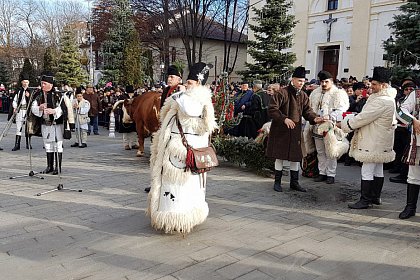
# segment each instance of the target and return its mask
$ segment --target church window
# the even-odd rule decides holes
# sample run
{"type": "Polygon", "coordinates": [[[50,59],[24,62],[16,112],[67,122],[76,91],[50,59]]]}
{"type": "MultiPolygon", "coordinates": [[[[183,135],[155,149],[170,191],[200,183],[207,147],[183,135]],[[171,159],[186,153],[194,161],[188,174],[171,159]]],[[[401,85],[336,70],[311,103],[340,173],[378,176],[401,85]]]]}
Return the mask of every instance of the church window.
{"type": "Polygon", "coordinates": [[[328,0],[328,10],[334,10],[338,9],[338,0],[328,0]]]}

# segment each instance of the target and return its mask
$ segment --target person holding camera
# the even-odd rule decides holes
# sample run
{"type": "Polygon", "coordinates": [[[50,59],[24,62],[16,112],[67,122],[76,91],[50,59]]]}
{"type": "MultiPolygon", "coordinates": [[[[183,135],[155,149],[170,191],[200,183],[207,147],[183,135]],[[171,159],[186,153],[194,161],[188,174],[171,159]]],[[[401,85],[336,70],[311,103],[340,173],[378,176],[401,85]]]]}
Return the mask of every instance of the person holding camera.
{"type": "Polygon", "coordinates": [[[363,82],[359,82],[352,85],[352,90],[353,88],[354,95],[350,96],[349,99],[350,104],[349,111],[355,113],[359,113],[361,112],[363,107],[366,103],[366,99],[362,93],[366,90],[365,85],[363,82]]]}

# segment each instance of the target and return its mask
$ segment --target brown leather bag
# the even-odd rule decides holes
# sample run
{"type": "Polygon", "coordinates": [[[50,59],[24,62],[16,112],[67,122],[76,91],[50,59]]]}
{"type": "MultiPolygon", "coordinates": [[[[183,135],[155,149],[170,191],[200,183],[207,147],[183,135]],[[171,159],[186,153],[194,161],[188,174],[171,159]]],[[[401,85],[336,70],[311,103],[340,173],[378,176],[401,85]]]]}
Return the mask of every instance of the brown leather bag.
{"type": "Polygon", "coordinates": [[[219,165],[215,149],[211,143],[209,137],[209,146],[201,148],[194,148],[189,145],[186,139],[181,125],[179,121],[178,117],[176,117],[176,122],[182,139],[183,145],[187,148],[187,152],[186,165],[185,171],[190,170],[194,174],[199,174],[204,173],[209,171],[213,168],[219,165]]]}

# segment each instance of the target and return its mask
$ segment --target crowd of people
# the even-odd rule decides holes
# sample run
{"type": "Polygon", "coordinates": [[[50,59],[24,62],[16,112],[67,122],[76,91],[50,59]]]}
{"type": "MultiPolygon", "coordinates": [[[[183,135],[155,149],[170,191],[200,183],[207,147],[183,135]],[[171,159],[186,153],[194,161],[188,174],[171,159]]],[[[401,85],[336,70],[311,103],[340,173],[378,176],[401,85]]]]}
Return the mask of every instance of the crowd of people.
{"type": "MultiPolygon", "coordinates": [[[[407,205],[400,215],[401,220],[415,215],[420,185],[420,168],[416,159],[420,143],[415,135],[420,134],[419,105],[420,95],[415,81],[409,77],[403,80],[399,89],[390,85],[390,71],[382,67],[376,67],[371,78],[365,77],[360,83],[356,78],[337,80],[327,71],[320,71],[315,79],[307,81],[305,67],[297,67],[288,85],[270,84],[265,87],[262,81],[254,79],[251,89],[248,81],[231,87],[234,101],[234,115],[240,117],[239,125],[224,131],[228,135],[256,138],[262,125],[270,124],[268,139],[266,143],[266,156],[275,159],[275,175],[273,189],[278,192],[283,192],[282,177],[285,163],[290,164],[290,189],[302,192],[308,191],[299,182],[299,165],[309,155],[316,155],[318,173],[314,178],[315,182],[335,183],[337,163],[340,159],[347,165],[357,163],[361,165],[361,195],[359,201],[348,205],[353,209],[362,209],[381,204],[381,193],[384,182],[384,163],[391,167],[390,172],[399,174],[389,180],[399,183],[407,183],[407,205]]],[[[161,127],[154,135],[151,151],[151,186],[144,191],[149,192],[147,212],[154,228],[168,232],[179,232],[185,234],[204,221],[208,214],[208,206],[205,200],[206,172],[196,172],[189,167],[194,157],[194,149],[208,147],[210,134],[217,128],[212,101],[211,86],[205,86],[209,68],[205,63],[196,63],[190,70],[186,83],[182,82],[183,71],[174,66],[169,66],[167,74],[167,86],[163,88],[155,87],[154,91],[161,94],[159,122],[161,127]]],[[[31,96],[27,76],[21,75],[21,88],[14,94],[12,105],[17,126],[15,144],[12,151],[19,150],[23,131],[27,140],[27,149],[31,148],[31,135],[42,135],[48,166],[42,173],[57,174],[61,172],[63,145],[67,130],[76,131],[76,141],[71,147],[87,148],[88,134],[99,134],[98,125],[111,126],[111,115],[115,116],[115,128],[123,134],[123,144],[125,149],[137,148],[135,124],[123,119],[124,100],[130,100],[150,89],[144,88],[135,89],[129,85],[123,88],[110,85],[99,90],[91,85],[71,89],[65,85],[62,92],[54,90],[54,77],[52,73],[44,73],[41,78],[41,85],[35,96],[31,96]]]]}

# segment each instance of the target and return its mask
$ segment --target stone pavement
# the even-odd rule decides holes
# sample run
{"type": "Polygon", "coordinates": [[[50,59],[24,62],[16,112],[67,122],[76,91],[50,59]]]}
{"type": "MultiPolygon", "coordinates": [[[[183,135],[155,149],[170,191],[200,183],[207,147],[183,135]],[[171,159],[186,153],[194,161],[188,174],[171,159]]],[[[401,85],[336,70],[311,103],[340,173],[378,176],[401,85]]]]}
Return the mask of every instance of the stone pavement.
{"type": "MultiPolygon", "coordinates": [[[[27,149],[11,153],[14,139],[13,129],[0,145],[6,150],[0,152],[0,279],[55,279],[128,279],[235,279],[239,280],[296,279],[420,279],[420,217],[415,217],[407,221],[400,221],[397,217],[405,202],[405,185],[386,183],[383,194],[384,205],[367,210],[357,211],[347,209],[347,203],[358,198],[360,167],[339,167],[336,185],[327,185],[303,178],[300,182],[309,188],[309,193],[298,193],[287,190],[283,194],[272,191],[272,179],[260,177],[244,169],[224,163],[209,174],[208,186],[209,218],[184,239],[179,235],[167,235],[154,231],[144,213],[148,196],[142,190],[149,184],[148,157],[137,158],[134,151],[123,151],[120,134],[115,139],[107,138],[107,130],[101,129],[99,136],[89,136],[87,149],[70,148],[71,141],[66,141],[63,162],[63,175],[61,181],[65,187],[79,189],[84,192],[55,192],[39,197],[35,193],[58,187],[59,176],[46,175],[44,180],[29,177],[10,180],[9,176],[29,174],[30,169],[27,149]]],[[[33,138],[33,170],[45,169],[45,156],[40,138],[33,138]]],[[[0,133],[4,128],[6,116],[2,114],[0,118],[0,133]]]]}

